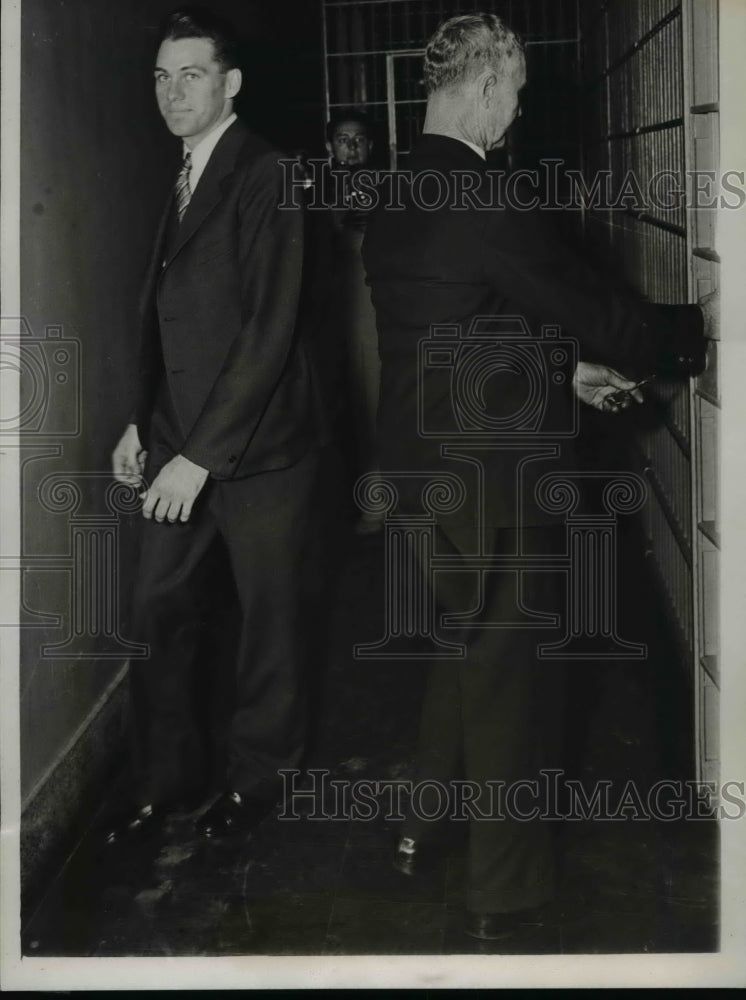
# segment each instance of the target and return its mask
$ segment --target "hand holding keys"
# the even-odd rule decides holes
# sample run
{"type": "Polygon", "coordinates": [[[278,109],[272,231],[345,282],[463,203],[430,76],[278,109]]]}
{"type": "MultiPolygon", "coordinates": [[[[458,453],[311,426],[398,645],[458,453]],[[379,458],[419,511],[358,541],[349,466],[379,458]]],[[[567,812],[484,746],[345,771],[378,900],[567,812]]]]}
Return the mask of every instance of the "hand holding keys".
{"type": "Polygon", "coordinates": [[[621,405],[630,400],[633,392],[643,386],[647,384],[656,378],[655,372],[638,382],[630,389],[624,390],[620,390],[606,397],[606,401],[614,405],[621,405]]]}

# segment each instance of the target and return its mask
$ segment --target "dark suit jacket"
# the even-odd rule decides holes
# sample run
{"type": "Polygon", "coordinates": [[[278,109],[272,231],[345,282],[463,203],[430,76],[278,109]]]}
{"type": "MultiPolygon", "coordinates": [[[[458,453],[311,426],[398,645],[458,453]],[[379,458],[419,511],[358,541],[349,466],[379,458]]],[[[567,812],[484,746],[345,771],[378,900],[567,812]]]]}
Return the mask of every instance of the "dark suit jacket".
{"type": "Polygon", "coordinates": [[[317,425],[313,386],[307,355],[297,333],[296,320],[302,268],[303,224],[301,209],[278,209],[283,175],[277,162],[279,153],[236,121],[226,130],[213,151],[177,232],[168,240],[173,199],[172,195],[163,215],[148,268],[140,306],[141,329],[136,424],[147,443],[149,421],[160,379],[165,374],[183,437],[182,454],[220,479],[243,477],[293,464],[316,442],[317,425]]]}
{"type": "MultiPolygon", "coordinates": [[[[418,193],[432,208],[417,206],[404,185],[404,210],[378,207],[368,226],[362,253],[377,315],[382,374],[379,414],[379,443],[382,470],[447,470],[463,476],[471,490],[475,485],[473,462],[452,460],[440,454],[443,441],[457,448],[461,440],[498,444],[478,454],[485,470],[486,511],[478,517],[468,503],[454,520],[503,526],[551,523],[552,519],[534,501],[534,484],[544,472],[573,468],[572,442],[578,407],[569,386],[576,359],[613,364],[626,374],[645,376],[683,351],[701,368],[703,354],[702,319],[699,308],[647,304],[614,290],[556,238],[538,212],[502,207],[500,198],[490,196],[486,163],[465,144],[445,136],[423,135],[408,161],[406,168],[423,179],[418,193]],[[554,345],[542,332],[542,324],[561,328],[561,337],[576,343],[554,345]],[[423,353],[422,341],[438,339],[434,354],[423,353]],[[537,459],[536,444],[546,445],[547,456],[537,459]],[[459,189],[476,188],[474,195],[458,198],[459,189]],[[434,326],[453,327],[432,337],[434,326]]],[[[403,487],[403,507],[418,508],[414,482],[403,487]]]]}

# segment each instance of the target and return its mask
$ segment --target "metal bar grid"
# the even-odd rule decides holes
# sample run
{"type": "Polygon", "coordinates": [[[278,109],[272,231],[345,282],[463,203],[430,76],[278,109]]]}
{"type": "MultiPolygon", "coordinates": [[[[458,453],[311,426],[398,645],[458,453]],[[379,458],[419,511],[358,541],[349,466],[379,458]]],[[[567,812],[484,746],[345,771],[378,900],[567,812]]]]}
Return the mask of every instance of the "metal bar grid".
{"type": "Polygon", "coordinates": [[[679,544],[657,490],[655,477],[648,477],[653,489],[646,505],[649,551],[654,561],[657,577],[666,592],[672,614],[671,618],[686,653],[686,664],[691,671],[694,649],[692,640],[694,620],[694,609],[691,564],[686,560],[685,552],[679,544]]]}
{"type": "Polygon", "coordinates": [[[639,443],[659,490],[659,500],[665,508],[671,522],[676,525],[676,531],[687,560],[691,561],[690,556],[692,540],[692,501],[689,487],[690,468],[688,456],[679,448],[671,446],[671,438],[665,425],[659,425],[642,436],[639,443]]]}
{"type": "Polygon", "coordinates": [[[611,209],[588,212],[589,223],[596,228],[594,243],[606,246],[607,263],[612,269],[621,271],[648,300],[672,304],[686,299],[686,247],[682,235],[620,210],[611,209]]]}
{"type": "MultiPolygon", "coordinates": [[[[619,190],[625,178],[631,178],[644,200],[644,207],[587,212],[587,231],[593,244],[604,250],[609,266],[623,274],[649,300],[674,303],[688,300],[688,222],[682,190],[685,177],[685,115],[681,5],[670,0],[610,0],[605,4],[584,0],[583,9],[585,91],[583,95],[585,167],[591,177],[595,171],[610,171],[613,189],[619,190]]],[[[695,546],[691,476],[692,435],[689,393],[678,386],[659,385],[649,391],[662,415],[653,428],[640,434],[637,442],[652,489],[644,520],[651,556],[669,599],[672,615],[691,666],[695,645],[693,551],[695,546]]]]}
{"type": "MultiPolygon", "coordinates": [[[[694,429],[693,438],[692,482],[695,501],[693,505],[693,573],[697,586],[694,592],[694,649],[695,667],[694,702],[696,725],[696,776],[700,781],[717,780],[719,773],[719,495],[719,397],[717,359],[717,342],[710,344],[708,371],[694,383],[690,396],[690,411],[694,429]]],[[[691,113],[685,131],[685,161],[688,170],[719,169],[719,115],[718,0],[684,0],[682,7],[683,48],[685,53],[684,100],[691,113]]],[[[714,251],[714,214],[698,208],[691,214],[687,237],[690,252],[689,287],[690,297],[697,298],[719,287],[719,256],[714,251]]]]}

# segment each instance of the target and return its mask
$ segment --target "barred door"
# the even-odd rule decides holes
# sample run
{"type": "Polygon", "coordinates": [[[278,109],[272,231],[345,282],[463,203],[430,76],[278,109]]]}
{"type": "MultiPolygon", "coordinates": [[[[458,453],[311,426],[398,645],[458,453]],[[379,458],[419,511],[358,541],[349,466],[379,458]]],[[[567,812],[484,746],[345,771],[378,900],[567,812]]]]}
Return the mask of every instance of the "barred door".
{"type": "MultiPolygon", "coordinates": [[[[584,66],[584,170],[587,178],[604,171],[610,172],[612,197],[625,190],[629,197],[586,212],[587,235],[604,251],[610,265],[622,272],[649,300],[667,303],[697,301],[717,287],[719,260],[715,247],[715,212],[710,199],[691,210],[693,173],[718,170],[718,63],[717,0],[609,0],[586,0],[581,4],[584,66]]],[[[717,781],[719,752],[718,591],[719,528],[718,519],[718,435],[719,413],[717,342],[711,341],[707,371],[689,385],[660,383],[646,390],[658,415],[653,427],[640,433],[636,443],[639,462],[651,488],[644,521],[650,559],[669,610],[669,622],[692,693],[694,705],[697,779],[717,781]]]]}

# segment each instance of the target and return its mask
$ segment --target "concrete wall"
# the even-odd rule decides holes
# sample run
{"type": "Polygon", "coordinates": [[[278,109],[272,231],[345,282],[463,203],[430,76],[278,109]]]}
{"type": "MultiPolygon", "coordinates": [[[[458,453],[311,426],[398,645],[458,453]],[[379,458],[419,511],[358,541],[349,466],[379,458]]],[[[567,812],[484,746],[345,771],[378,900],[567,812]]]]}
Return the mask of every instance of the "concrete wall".
{"type": "MultiPolygon", "coordinates": [[[[49,411],[40,436],[27,451],[23,477],[24,553],[61,567],[26,574],[25,599],[32,608],[65,616],[62,629],[24,629],[21,671],[22,792],[26,800],[112,679],[117,662],[45,658],[40,645],[62,640],[68,624],[72,583],[63,566],[68,547],[69,512],[54,512],[39,502],[38,486],[49,473],[66,472],[81,484],[80,472],[107,471],[109,453],[128,411],[129,355],[136,292],[156,204],[157,185],[142,183],[149,172],[146,150],[153,147],[156,171],[162,165],[166,148],[150,98],[149,54],[128,5],[126,19],[116,5],[74,0],[62,4],[28,0],[23,4],[21,250],[22,309],[35,339],[43,340],[47,326],[62,326],[62,339],[75,341],[80,365],[75,373],[71,353],[68,381],[58,385],[52,372],[49,382],[49,411]],[[75,425],[75,407],[80,406],[78,436],[61,436],[75,425]],[[56,458],[47,454],[55,447],[61,452],[56,458]]],[[[101,510],[106,480],[87,488],[86,510],[101,510]]],[[[35,351],[49,356],[50,339],[35,351]]]]}

